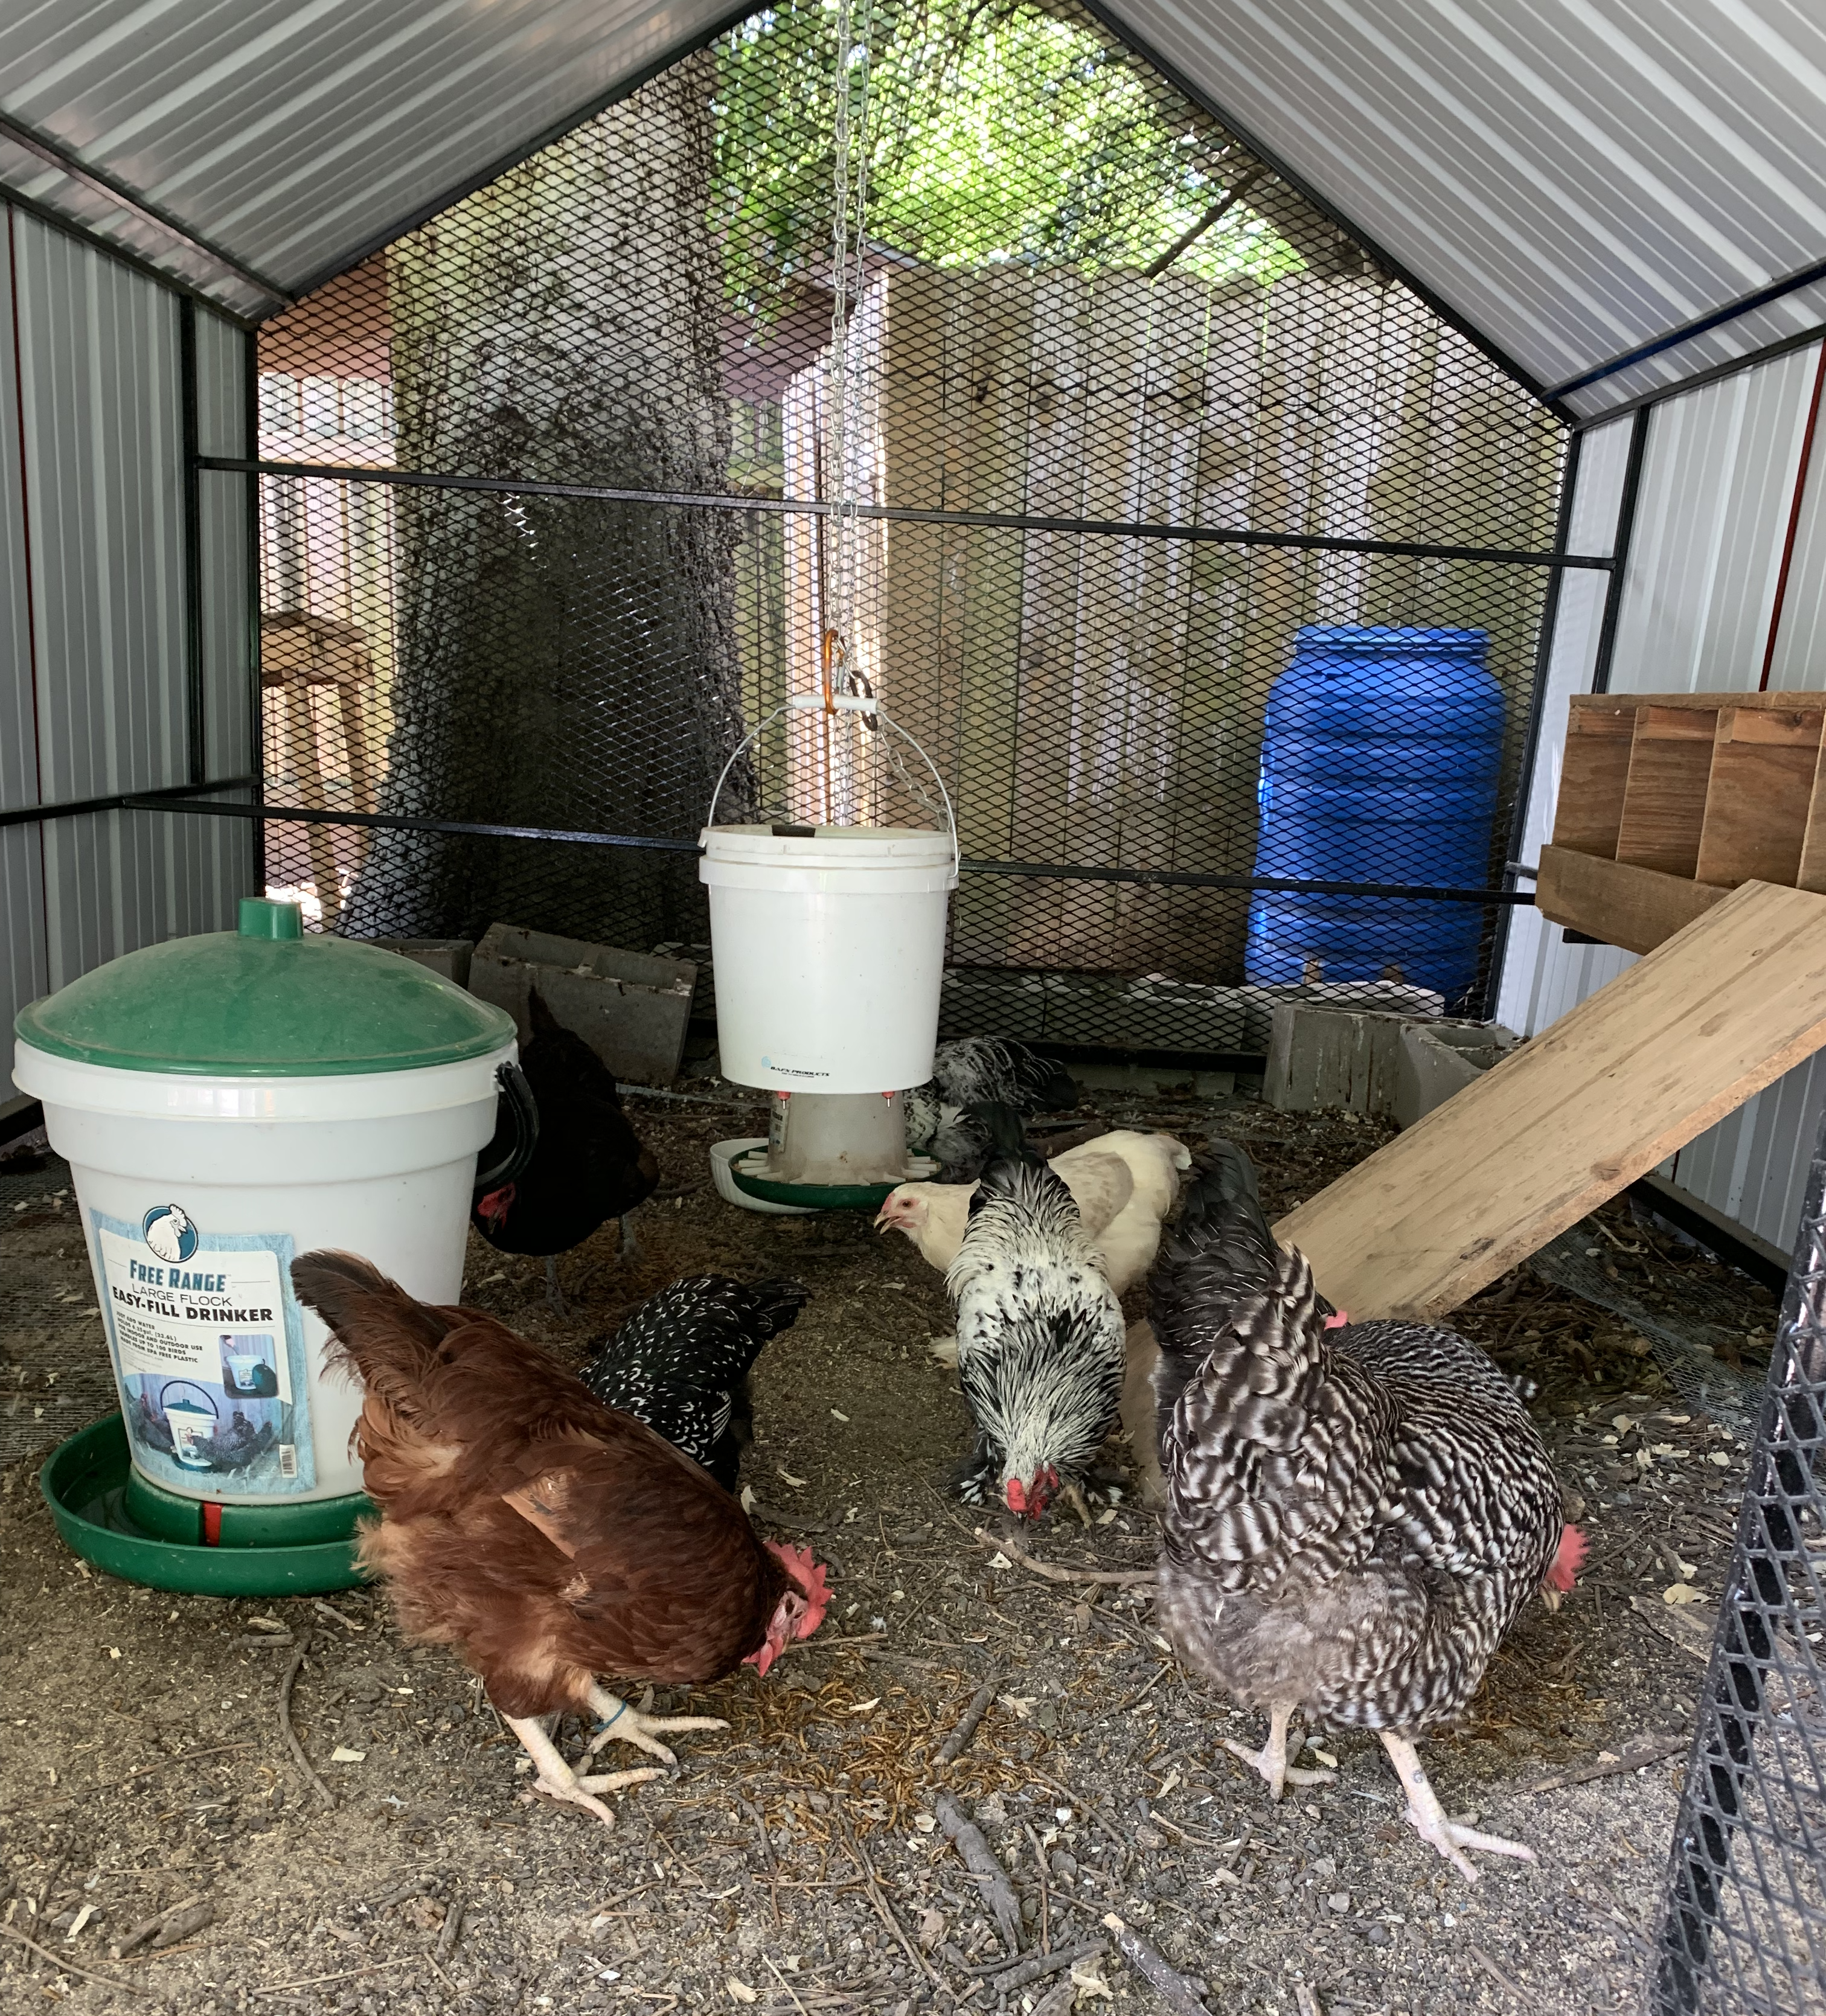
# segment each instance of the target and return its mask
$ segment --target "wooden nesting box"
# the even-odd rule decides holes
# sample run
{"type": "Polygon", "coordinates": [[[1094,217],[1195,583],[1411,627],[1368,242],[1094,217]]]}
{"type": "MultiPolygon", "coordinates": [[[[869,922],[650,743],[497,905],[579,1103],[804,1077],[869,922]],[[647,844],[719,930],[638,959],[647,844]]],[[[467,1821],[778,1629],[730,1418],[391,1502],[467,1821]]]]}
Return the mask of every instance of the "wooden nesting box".
{"type": "Polygon", "coordinates": [[[1822,769],[1826,693],[1607,694],[1572,697],[1552,843],[1542,848],[1536,903],[1547,918],[1594,939],[1647,953],[1746,881],[1826,893],[1826,773],[1822,769]]]}

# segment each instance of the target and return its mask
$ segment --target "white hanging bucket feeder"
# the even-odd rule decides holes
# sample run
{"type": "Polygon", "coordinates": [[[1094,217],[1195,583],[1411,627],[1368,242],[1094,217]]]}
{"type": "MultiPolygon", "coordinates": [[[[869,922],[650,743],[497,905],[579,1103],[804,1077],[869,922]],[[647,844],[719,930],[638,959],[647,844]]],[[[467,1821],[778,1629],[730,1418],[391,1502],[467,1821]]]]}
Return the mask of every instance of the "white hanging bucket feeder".
{"type": "Polygon", "coordinates": [[[765,1201],[860,1208],[908,1177],[933,1172],[926,1158],[908,1159],[899,1093],[931,1078],[936,1044],[949,895],[958,883],[959,848],[954,816],[942,779],[920,744],[881,711],[873,697],[826,693],[796,695],[743,740],[719,776],[702,841],[700,877],[709,892],[721,1071],[726,1078],[776,1095],[769,1142],[730,1163],[738,1187],[765,1201]],[[947,829],[714,823],[721,787],[744,751],[783,714],[814,711],[862,715],[907,743],[931,771],[945,806],[947,829]]]}

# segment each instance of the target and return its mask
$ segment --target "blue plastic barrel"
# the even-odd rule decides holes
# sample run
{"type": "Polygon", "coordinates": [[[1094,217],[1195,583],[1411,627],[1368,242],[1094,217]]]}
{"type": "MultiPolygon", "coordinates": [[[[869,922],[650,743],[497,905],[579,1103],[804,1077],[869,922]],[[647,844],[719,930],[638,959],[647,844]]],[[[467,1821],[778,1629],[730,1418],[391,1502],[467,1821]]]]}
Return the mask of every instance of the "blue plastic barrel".
{"type": "MultiPolygon", "coordinates": [[[[1499,686],[1483,667],[1489,639],[1482,629],[1309,625],[1298,632],[1293,661],[1270,693],[1261,764],[1256,874],[1279,878],[1478,888],[1487,885],[1506,707],[1499,686]]],[[[1486,913],[1478,905],[1416,900],[1256,892],[1252,902],[1246,951],[1247,978],[1259,985],[1290,985],[1316,977],[1330,984],[1395,978],[1441,993],[1452,1008],[1474,987],[1486,913]]]]}

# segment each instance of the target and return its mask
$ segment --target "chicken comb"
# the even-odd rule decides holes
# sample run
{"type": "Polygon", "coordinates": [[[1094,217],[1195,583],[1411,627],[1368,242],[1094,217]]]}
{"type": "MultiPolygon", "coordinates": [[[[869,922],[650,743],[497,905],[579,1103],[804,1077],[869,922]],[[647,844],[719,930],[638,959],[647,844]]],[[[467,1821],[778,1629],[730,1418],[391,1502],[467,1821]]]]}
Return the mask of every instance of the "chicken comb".
{"type": "Polygon", "coordinates": [[[1577,1572],[1583,1563],[1588,1551],[1588,1543],[1581,1529],[1569,1522],[1564,1525],[1554,1559],[1546,1579],[1550,1586],[1562,1593],[1569,1593],[1575,1586],[1577,1572]]]}
{"type": "Polygon", "coordinates": [[[1350,1320],[1348,1311],[1339,1310],[1324,1319],[1324,1328],[1327,1331],[1347,1327],[1350,1320]]]}

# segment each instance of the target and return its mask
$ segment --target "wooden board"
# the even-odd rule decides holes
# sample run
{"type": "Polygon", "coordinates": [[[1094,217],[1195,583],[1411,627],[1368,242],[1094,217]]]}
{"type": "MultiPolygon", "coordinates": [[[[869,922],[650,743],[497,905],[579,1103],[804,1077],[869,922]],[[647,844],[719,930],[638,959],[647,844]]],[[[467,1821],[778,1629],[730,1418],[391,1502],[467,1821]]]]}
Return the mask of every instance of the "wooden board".
{"type": "Polygon", "coordinates": [[[1826,1043],[1826,896],[1751,882],[1733,892],[1465,1089],[1277,1224],[1277,1235],[1307,1253],[1324,1294],[1353,1316],[1442,1317],[1826,1043]]]}
{"type": "Polygon", "coordinates": [[[1601,941],[1645,954],[1662,944],[1723,898],[1727,890],[1633,865],[1597,859],[1556,845],[1542,847],[1536,891],[1536,907],[1550,920],[1601,941]]]}
{"type": "Polygon", "coordinates": [[[1820,711],[1725,708],[1719,714],[1695,876],[1698,882],[1731,888],[1752,880],[1797,887],[1825,718],[1820,711]]]}

